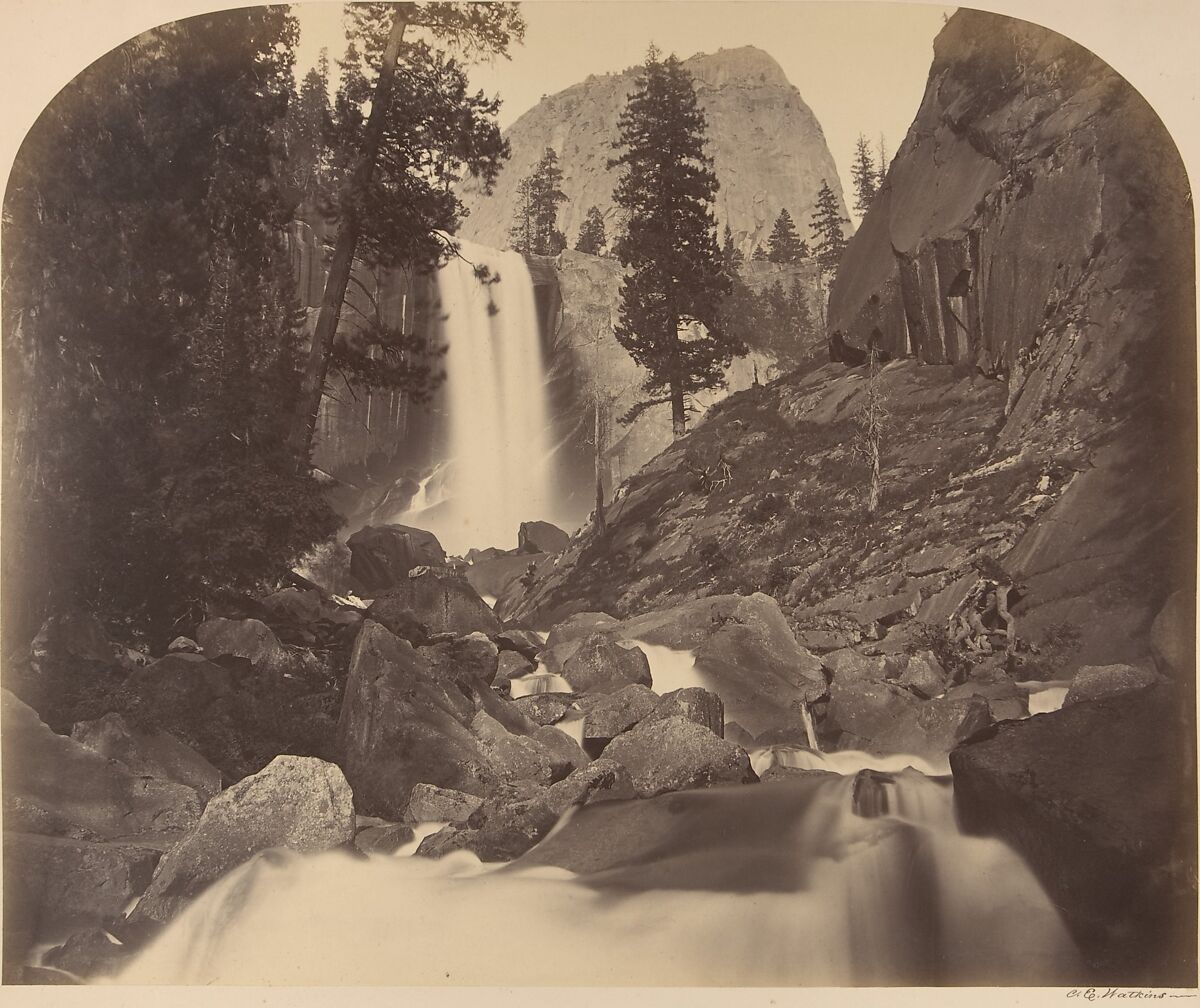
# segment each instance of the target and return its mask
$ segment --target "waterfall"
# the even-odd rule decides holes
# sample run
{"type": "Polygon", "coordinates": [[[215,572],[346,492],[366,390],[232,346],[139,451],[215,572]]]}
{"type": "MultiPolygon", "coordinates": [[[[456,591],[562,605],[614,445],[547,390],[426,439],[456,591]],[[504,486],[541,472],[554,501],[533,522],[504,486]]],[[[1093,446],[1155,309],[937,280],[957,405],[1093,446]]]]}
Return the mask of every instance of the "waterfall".
{"type": "Polygon", "coordinates": [[[406,514],[403,521],[434,532],[448,552],[462,554],[472,547],[516,547],[519,523],[549,518],[552,505],[549,468],[550,429],[539,330],[531,278],[523,257],[517,252],[502,252],[459,239],[460,253],[436,274],[441,306],[443,341],[447,346],[445,400],[449,419],[448,468],[438,500],[422,491],[419,506],[406,514]],[[485,267],[498,282],[483,284],[475,274],[475,267],[485,267]]]}
{"type": "Polygon", "coordinates": [[[965,836],[956,827],[951,786],[910,769],[885,772],[864,752],[853,775],[817,774],[795,780],[682,792],[642,801],[605,801],[572,810],[540,845],[511,865],[485,865],[463,850],[438,860],[378,855],[359,861],[337,851],[308,857],[277,850],[241,866],[205,892],[116,979],[117,983],[435,985],[824,986],[1070,984],[1087,975],[1055,909],[1021,859],[1001,841],[965,836]],[[553,936],[551,949],[528,936],[553,936]],[[581,875],[561,865],[588,864],[581,875]]]}

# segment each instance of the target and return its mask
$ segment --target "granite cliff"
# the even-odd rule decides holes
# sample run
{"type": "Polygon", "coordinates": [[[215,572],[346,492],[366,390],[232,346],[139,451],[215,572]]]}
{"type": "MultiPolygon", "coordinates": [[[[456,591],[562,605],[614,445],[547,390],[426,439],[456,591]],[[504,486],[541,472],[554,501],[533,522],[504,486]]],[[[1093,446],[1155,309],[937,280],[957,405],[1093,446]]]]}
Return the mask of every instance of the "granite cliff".
{"type": "MultiPolygon", "coordinates": [[[[785,207],[804,233],[823,179],[841,196],[839,176],[818,121],[770,55],[752,46],[693,56],[682,64],[694,78],[700,104],[708,120],[708,146],[720,184],[715,211],[719,228],[728,223],[745,257],[765,243],[778,212],[785,207]]],[[[531,171],[548,146],[555,149],[563,172],[562,191],[569,197],[559,212],[559,226],[572,247],[585,214],[593,204],[604,212],[610,237],[617,229],[617,216],[611,198],[617,175],[606,167],[617,132],[617,120],[634,85],[635,68],[619,73],[595,76],[548,97],[519,118],[505,134],[513,152],[489,198],[472,182],[465,183],[460,194],[470,214],[461,229],[462,236],[497,248],[506,245],[513,215],[516,187],[531,171]]]]}

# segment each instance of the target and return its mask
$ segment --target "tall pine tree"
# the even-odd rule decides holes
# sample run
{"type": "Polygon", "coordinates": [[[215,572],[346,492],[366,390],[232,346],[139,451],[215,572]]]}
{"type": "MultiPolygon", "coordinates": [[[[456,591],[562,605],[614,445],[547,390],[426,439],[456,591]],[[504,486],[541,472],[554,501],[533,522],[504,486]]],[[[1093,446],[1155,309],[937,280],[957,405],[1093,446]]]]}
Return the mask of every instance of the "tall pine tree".
{"type": "Polygon", "coordinates": [[[721,251],[723,262],[727,273],[733,278],[744,263],[744,256],[735,243],[730,225],[726,223],[723,234],[721,251]]]}
{"type": "Polygon", "coordinates": [[[279,575],[297,554],[337,528],[314,480],[298,473],[287,442],[288,421],[299,397],[300,330],[283,236],[293,202],[280,175],[297,24],[282,6],[210,14],[164,25],[107,54],[73,80],[44,112],[21,148],[5,199],[4,263],[5,397],[17,419],[6,445],[5,549],[6,615],[22,626],[70,605],[97,611],[113,625],[163,644],[175,622],[222,588],[249,589],[279,575]]]}
{"type": "Polygon", "coordinates": [[[842,215],[838,198],[824,179],[819,192],[810,227],[814,237],[813,250],[821,273],[831,282],[836,273],[847,242],[843,226],[849,220],[842,215]]]}
{"type": "Polygon", "coordinates": [[[649,372],[645,388],[650,397],[630,412],[635,414],[653,404],[670,403],[675,437],[686,433],[688,400],[694,392],[723,385],[723,369],[745,347],[722,327],[719,307],[730,286],[717,242],[712,206],[718,185],[711,160],[705,152],[705,119],[698,105],[692,80],[673,54],[663,61],[652,46],[618,123],[619,139],[613,147],[623,152],[608,165],[622,169],[613,199],[628,215],[627,231],[616,244],[616,254],[627,270],[622,283],[620,317],[615,335],[637,363],[649,372]],[[700,323],[705,332],[697,334],[692,323],[700,323]]]}
{"type": "Polygon", "coordinates": [[[603,214],[597,206],[592,206],[588,211],[580,228],[575,249],[593,255],[601,255],[607,243],[607,238],[603,214]]]}
{"type": "Polygon", "coordinates": [[[555,150],[548,147],[532,173],[520,182],[517,188],[517,204],[510,233],[510,243],[513,249],[522,253],[545,256],[555,255],[565,247],[565,238],[557,227],[558,206],[568,199],[561,189],[562,175],[555,150]]]}
{"type": "Polygon", "coordinates": [[[808,255],[807,244],[798,237],[791,217],[786,209],[782,209],[775,223],[768,241],[767,260],[779,264],[792,264],[800,261],[808,255]]]}
{"type": "Polygon", "coordinates": [[[862,217],[866,214],[878,190],[879,172],[874,162],[870,148],[865,136],[860,134],[857,140],[855,152],[851,166],[851,174],[855,192],[855,210],[862,217]]]}
{"type": "MultiPolygon", "coordinates": [[[[303,402],[293,421],[293,445],[298,454],[308,456],[328,373],[338,348],[336,337],[353,265],[357,259],[371,266],[399,266],[416,273],[428,272],[445,262],[457,249],[444,235],[455,233],[465,211],[453,188],[468,174],[480,178],[489,191],[509,150],[494,119],[500,103],[471,90],[460,58],[505,54],[509,45],[522,39],[525,25],[514,3],[463,4],[439,2],[349,4],[351,41],[361,50],[361,59],[344,61],[342,85],[334,108],[332,134],[334,190],[330,211],[337,224],[337,234],[304,378],[303,402]]],[[[427,390],[432,374],[411,334],[380,329],[365,336],[368,352],[341,362],[364,383],[419,392],[427,390]]]]}

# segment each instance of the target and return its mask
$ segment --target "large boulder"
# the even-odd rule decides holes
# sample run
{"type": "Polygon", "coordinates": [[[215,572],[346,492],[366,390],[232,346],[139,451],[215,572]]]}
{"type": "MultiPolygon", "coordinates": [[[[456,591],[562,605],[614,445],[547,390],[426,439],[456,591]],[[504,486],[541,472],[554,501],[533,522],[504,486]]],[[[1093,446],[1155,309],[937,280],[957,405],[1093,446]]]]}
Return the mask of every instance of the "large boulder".
{"type": "Polygon", "coordinates": [[[447,633],[462,636],[479,631],[490,637],[500,633],[502,626],[497,616],[465,579],[444,568],[430,568],[422,571],[416,571],[400,580],[384,595],[376,599],[368,611],[369,618],[385,623],[389,613],[408,612],[433,635],[447,633]]]}
{"type": "Polygon", "coordinates": [[[531,781],[547,785],[551,783],[553,776],[551,755],[541,743],[528,736],[515,734],[486,712],[480,710],[472,722],[471,729],[496,775],[505,782],[531,781]]]}
{"type": "Polygon", "coordinates": [[[501,597],[513,582],[518,581],[526,572],[531,563],[540,564],[549,555],[544,553],[523,553],[517,552],[476,559],[465,571],[466,578],[473,588],[482,596],[489,596],[495,599],[501,597]]]}
{"type": "Polygon", "coordinates": [[[1135,666],[1124,664],[1101,666],[1081,666],[1076,673],[1061,706],[1068,706],[1080,702],[1108,697],[1153,685],[1160,680],[1157,675],[1135,666]]]}
{"type": "Polygon", "coordinates": [[[1155,663],[1161,673],[1181,681],[1194,677],[1196,669],[1195,649],[1196,635],[1196,602],[1195,593],[1182,590],[1171,595],[1157,615],[1151,627],[1150,644],[1155,663]]]}
{"type": "Polygon", "coordinates": [[[950,757],[958,816],[965,830],[1001,837],[1024,857],[1058,906],[1092,967],[1091,982],[1119,985],[1193,986],[1196,979],[1196,792],[1194,736],[1190,711],[1181,707],[1177,690],[1158,685],[1132,692],[1079,703],[1025,720],[1001,724],[956,749],[950,757]]]}
{"type": "Polygon", "coordinates": [[[897,684],[923,699],[931,699],[943,694],[951,682],[951,678],[931,651],[926,650],[910,654],[897,655],[892,661],[895,667],[892,674],[897,684]]]}
{"type": "Polygon", "coordinates": [[[269,615],[272,622],[288,626],[304,626],[316,623],[324,617],[326,606],[320,592],[315,589],[302,590],[292,587],[276,592],[262,599],[261,604],[269,615]]]}
{"type": "Polygon", "coordinates": [[[943,763],[947,754],[961,741],[991,723],[990,707],[985,699],[973,695],[954,699],[944,698],[922,702],[910,691],[888,682],[853,681],[845,684],[835,681],[830,687],[828,709],[818,729],[826,744],[836,749],[856,749],[878,754],[903,754],[917,756],[935,763],[943,763]]]}
{"type": "Polygon", "coordinates": [[[651,722],[675,716],[682,716],[706,728],[718,737],[724,738],[724,707],[721,699],[717,694],[699,687],[688,687],[672,691],[664,695],[644,720],[651,722]]]}
{"type": "Polygon", "coordinates": [[[556,554],[565,550],[571,541],[568,533],[548,522],[543,521],[523,522],[518,530],[518,552],[525,554],[556,554]]]}
{"type": "Polygon", "coordinates": [[[164,922],[175,916],[184,904],[216,880],[261,851],[281,846],[303,853],[313,853],[352,843],[355,831],[354,797],[340,768],[312,757],[277,756],[264,770],[233,785],[210,802],[196,828],[162,858],[147,891],[131,914],[131,920],[164,922]]]}
{"type": "Polygon", "coordinates": [[[463,684],[479,681],[490,685],[497,676],[499,653],[498,648],[486,635],[476,632],[450,641],[417,648],[418,652],[429,666],[434,675],[447,681],[463,684]]]}
{"type": "Polygon", "coordinates": [[[412,790],[409,804],[403,819],[410,823],[439,822],[456,823],[465,822],[482,804],[483,799],[477,796],[428,784],[417,784],[412,790]]]}
{"type": "Polygon", "coordinates": [[[636,646],[616,643],[598,633],[584,639],[573,655],[563,663],[563,675],[577,692],[613,693],[631,684],[650,686],[652,682],[650,666],[644,652],[636,646]]]}
{"type": "Polygon", "coordinates": [[[624,766],[630,772],[636,796],[640,798],[651,797],[665,792],[707,787],[719,784],[749,783],[757,780],[744,749],[720,738],[686,717],[676,716],[637,727],[617,737],[604,750],[605,757],[624,766]]]}
{"type": "Polygon", "coordinates": [[[59,661],[70,661],[109,664],[114,661],[114,648],[97,617],[88,613],[75,611],[48,618],[31,643],[31,657],[35,667],[43,671],[47,663],[59,661]]]}
{"type": "Polygon", "coordinates": [[[590,697],[580,703],[585,715],[583,736],[585,740],[609,741],[631,728],[649,715],[657,708],[660,698],[646,686],[639,684],[630,684],[610,694],[590,697]]]}
{"type": "Polygon", "coordinates": [[[370,620],[365,622],[355,642],[337,730],[339,762],[353,788],[359,812],[396,820],[405,813],[414,785],[425,783],[478,795],[486,794],[494,776],[476,738],[467,727],[475,715],[474,705],[456,685],[440,682],[413,647],[370,620]]]}
{"type": "Polygon", "coordinates": [[[348,538],[347,545],[351,551],[350,572],[352,578],[367,596],[386,591],[402,583],[415,567],[441,565],[446,562],[446,555],[436,537],[431,532],[400,525],[366,526],[348,538]]]}
{"type": "Polygon", "coordinates": [[[136,776],[171,781],[192,788],[204,803],[215,796],[221,789],[221,773],[207,760],[168,732],[151,727],[139,728],[130,726],[119,713],[110,713],[99,719],[75,724],[71,734],[73,740],[111,760],[115,760],[136,776]]]}
{"type": "Polygon", "coordinates": [[[196,637],[209,659],[224,656],[240,657],[249,660],[256,669],[280,674],[290,669],[295,663],[291,655],[283,646],[270,628],[258,619],[235,620],[217,617],[206,621],[197,628],[196,637]]]}
{"type": "Polygon", "coordinates": [[[193,827],[200,817],[203,803],[193,788],[169,779],[144,777],[69,738],[53,733],[31,708],[4,690],[0,690],[3,725],[3,788],[5,829],[56,836],[92,840],[177,832],[193,827]]]}
{"type": "Polygon", "coordinates": [[[575,706],[575,695],[570,693],[541,693],[521,697],[513,701],[513,705],[532,721],[539,725],[553,725],[562,720],[575,706]]]}

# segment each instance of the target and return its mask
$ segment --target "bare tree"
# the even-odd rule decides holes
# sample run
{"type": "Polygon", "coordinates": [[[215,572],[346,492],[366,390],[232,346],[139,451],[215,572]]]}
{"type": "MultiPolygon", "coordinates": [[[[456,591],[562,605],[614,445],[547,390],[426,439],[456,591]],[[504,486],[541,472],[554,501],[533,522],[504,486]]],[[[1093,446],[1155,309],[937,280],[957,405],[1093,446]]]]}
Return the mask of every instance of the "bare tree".
{"type": "Polygon", "coordinates": [[[855,450],[866,459],[869,469],[866,508],[868,514],[874,514],[878,508],[882,493],[880,455],[880,449],[885,426],[890,414],[887,409],[881,385],[880,364],[876,347],[873,341],[868,349],[868,376],[864,403],[856,419],[859,433],[855,450]]]}

